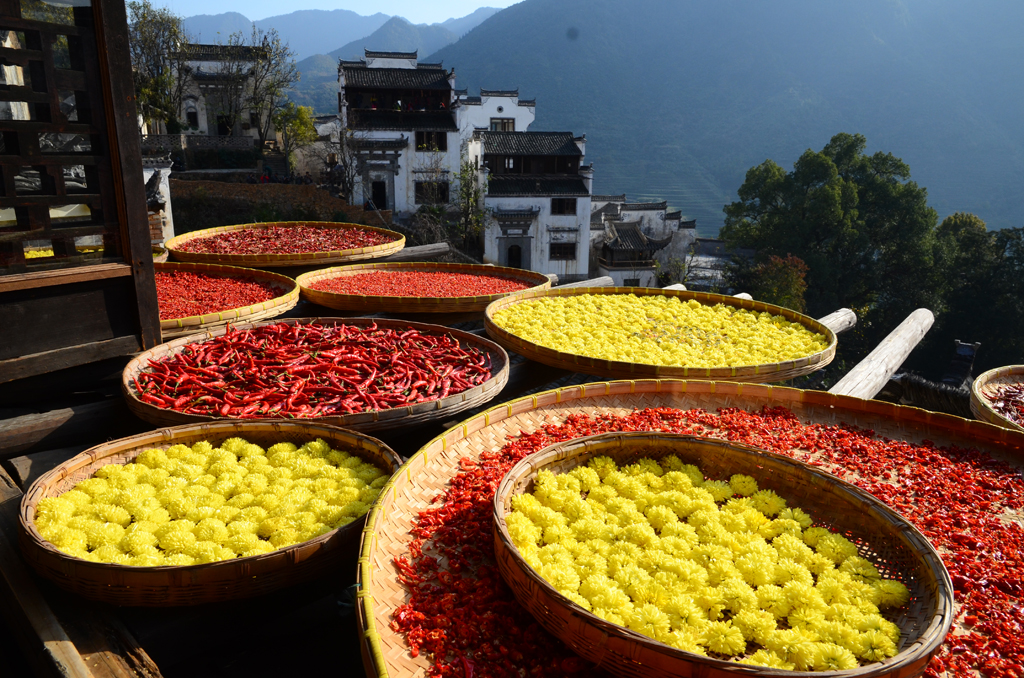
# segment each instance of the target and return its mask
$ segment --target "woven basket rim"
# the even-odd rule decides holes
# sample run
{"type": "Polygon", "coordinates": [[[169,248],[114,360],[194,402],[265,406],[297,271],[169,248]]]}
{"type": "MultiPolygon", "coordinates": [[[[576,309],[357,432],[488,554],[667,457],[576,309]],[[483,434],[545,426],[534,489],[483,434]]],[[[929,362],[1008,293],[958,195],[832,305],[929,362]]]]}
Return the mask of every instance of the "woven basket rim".
{"type": "Polygon", "coordinates": [[[87,466],[119,453],[130,454],[200,433],[213,439],[229,433],[233,436],[244,437],[246,428],[254,428],[253,423],[262,428],[313,429],[332,440],[332,445],[345,438],[355,438],[359,443],[348,443],[349,448],[369,452],[371,447],[391,463],[391,476],[403,466],[401,458],[385,443],[364,433],[331,425],[304,421],[266,420],[253,422],[229,421],[168,427],[107,442],[94,446],[64,462],[36,479],[22,497],[19,512],[19,527],[35,546],[64,561],[74,562],[100,571],[151,572],[221,571],[270,557],[279,558],[299,548],[328,541],[347,526],[341,526],[315,538],[264,554],[210,563],[181,566],[159,566],[145,567],[88,561],[62,552],[40,535],[34,521],[35,507],[39,500],[50,495],[46,488],[63,479],[70,470],[87,466]]]}
{"type": "Polygon", "coordinates": [[[189,232],[172,238],[165,243],[165,247],[177,260],[210,263],[221,262],[259,264],[278,263],[282,265],[298,265],[306,261],[329,263],[333,261],[342,261],[350,257],[358,257],[377,253],[380,257],[392,254],[404,248],[406,239],[403,234],[386,228],[346,222],[312,221],[283,221],[281,222],[257,222],[216,227],[189,232]],[[342,250],[301,252],[284,254],[199,253],[180,250],[179,246],[186,242],[219,234],[248,229],[265,229],[275,227],[298,227],[307,226],[340,230],[353,229],[376,232],[395,237],[391,241],[378,245],[342,250]]]}
{"type": "MultiPolygon", "coordinates": [[[[426,464],[426,460],[438,447],[444,451],[479,430],[490,427],[492,416],[502,412],[508,419],[522,412],[538,409],[543,401],[554,397],[555,403],[571,403],[611,394],[614,386],[628,386],[630,394],[641,393],[656,395],[675,393],[686,394],[691,386],[706,393],[777,399],[777,405],[791,406],[795,403],[804,403],[852,413],[869,413],[924,426],[939,426],[955,435],[978,439],[984,443],[1006,446],[1013,445],[1024,455],[1024,432],[1018,432],[989,423],[907,406],[820,391],[773,385],[690,379],[648,379],[643,380],[609,380],[557,388],[500,403],[465,419],[429,441],[405,461],[403,468],[411,470],[416,463],[426,464]]],[[[372,555],[377,537],[378,524],[387,511],[381,500],[393,487],[400,474],[396,473],[382,488],[378,499],[368,512],[361,540],[357,580],[362,600],[357,606],[357,613],[364,642],[368,675],[370,664],[378,678],[390,678],[377,627],[373,593],[373,574],[372,555]]],[[[773,673],[769,670],[765,675],[786,676],[791,672],[780,671],[773,673]]]]}
{"type": "Polygon", "coordinates": [[[1024,365],[1009,365],[991,369],[978,376],[973,382],[971,388],[971,404],[973,413],[980,419],[996,425],[1005,427],[1015,431],[1024,431],[1024,427],[1012,421],[996,411],[991,405],[989,400],[981,390],[993,380],[1011,376],[1020,376],[1019,382],[1024,384],[1024,365]]]}
{"type": "Polygon", "coordinates": [[[193,325],[197,331],[207,324],[235,320],[244,320],[247,316],[257,313],[265,312],[293,301],[297,302],[299,295],[299,287],[295,280],[282,274],[256,269],[220,264],[211,264],[199,262],[154,262],[155,272],[192,271],[225,278],[250,278],[277,283],[276,287],[284,288],[284,293],[266,301],[248,306],[228,309],[199,316],[189,316],[165,320],[161,320],[161,330],[168,331],[184,329],[186,324],[193,325]]]}
{"type": "Polygon", "coordinates": [[[143,419],[159,425],[164,419],[153,417],[154,413],[166,414],[178,421],[194,423],[236,421],[310,421],[350,429],[358,428],[363,431],[368,424],[377,427],[387,425],[400,426],[405,418],[416,417],[427,411],[442,413],[463,404],[454,413],[473,405],[477,398],[493,392],[491,396],[479,402],[491,400],[507,384],[510,362],[508,354],[500,345],[486,338],[453,328],[427,323],[393,319],[357,317],[350,318],[328,317],[292,318],[241,323],[186,335],[161,344],[135,356],[122,371],[121,387],[130,409],[143,419]],[[486,350],[496,364],[490,379],[470,389],[438,399],[388,409],[322,417],[294,419],[250,419],[234,420],[218,416],[189,414],[157,407],[143,402],[136,394],[131,384],[132,379],[148,365],[148,361],[155,356],[176,354],[190,343],[201,343],[225,334],[229,329],[244,330],[276,323],[297,324],[337,324],[399,326],[437,334],[451,334],[463,344],[469,343],[486,350]]]}
{"type": "Polygon", "coordinates": [[[601,628],[614,627],[612,631],[628,640],[695,664],[733,671],[740,665],[736,662],[718,659],[677,649],[624,627],[606,622],[564,596],[527,564],[508,533],[503,504],[505,496],[511,494],[514,484],[559,461],[567,461],[617,440],[622,447],[634,445],[639,441],[671,447],[675,444],[694,444],[738,452],[745,456],[766,457],[797,472],[824,478],[848,495],[850,499],[883,516],[912,542],[920,565],[929,569],[941,586],[936,606],[936,612],[924,633],[909,647],[883,662],[874,662],[845,671],[787,671],[786,675],[798,677],[825,676],[854,676],[871,673],[883,666],[890,671],[915,662],[929,655],[943,643],[953,620],[953,584],[940,556],[922,533],[898,513],[866,491],[823,470],[791,457],[762,450],[747,444],[703,436],[647,431],[631,431],[600,434],[554,443],[520,460],[503,478],[497,489],[492,503],[495,531],[527,577],[574,612],[601,628]],[[942,620],[935,624],[936,616],[942,620]]]}
{"type": "Polygon", "coordinates": [[[772,304],[713,293],[655,288],[613,287],[595,287],[591,288],[554,288],[536,292],[526,290],[492,302],[485,311],[485,327],[488,335],[511,350],[521,353],[525,351],[530,358],[560,367],[567,363],[573,364],[579,371],[600,375],[628,375],[636,377],[719,379],[736,379],[741,373],[749,372],[760,381],[777,375],[786,374],[783,378],[791,378],[790,372],[795,371],[804,374],[823,368],[834,358],[838,343],[837,335],[829,328],[815,319],[793,310],[772,304]],[[543,297],[578,296],[587,294],[604,295],[666,296],[697,301],[705,305],[721,304],[749,311],[765,311],[784,317],[826,337],[828,343],[825,349],[804,357],[777,363],[705,368],[668,366],[649,363],[633,363],[595,358],[559,351],[524,339],[498,326],[494,321],[494,313],[519,303],[543,297]]]}
{"type": "Polygon", "coordinates": [[[405,301],[417,300],[423,304],[448,302],[487,303],[510,295],[541,288],[550,287],[550,280],[546,275],[527,270],[482,264],[468,264],[448,262],[380,262],[331,267],[303,273],[297,277],[296,281],[304,293],[309,289],[323,296],[336,298],[340,301],[349,300],[357,300],[368,305],[372,305],[398,299],[405,301]],[[310,284],[324,280],[345,277],[373,270],[384,271],[395,270],[421,271],[425,272],[444,271],[476,273],[534,283],[531,287],[526,289],[488,295],[444,297],[423,297],[349,294],[313,289],[310,284]]]}

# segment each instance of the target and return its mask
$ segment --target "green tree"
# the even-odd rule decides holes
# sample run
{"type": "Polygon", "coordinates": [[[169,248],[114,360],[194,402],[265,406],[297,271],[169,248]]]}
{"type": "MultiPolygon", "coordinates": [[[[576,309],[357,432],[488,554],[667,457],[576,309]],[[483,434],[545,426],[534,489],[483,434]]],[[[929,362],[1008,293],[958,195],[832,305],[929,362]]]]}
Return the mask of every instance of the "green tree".
{"type": "Polygon", "coordinates": [[[822,315],[842,307],[868,307],[878,331],[889,331],[916,307],[933,308],[940,299],[932,266],[936,212],[927,205],[927,191],[909,179],[910,167],[890,153],[865,154],[866,140],[862,135],[836,134],[820,152],[807,149],[788,173],[770,159],[748,171],[737,200],[724,208],[726,219],[720,235],[730,247],[753,248],[760,263],[771,257],[792,254],[807,264],[807,309],[813,315],[822,315]]]}
{"type": "Polygon", "coordinates": [[[314,124],[312,108],[307,106],[298,106],[289,101],[274,114],[274,124],[277,130],[282,136],[284,153],[290,169],[293,165],[293,153],[317,142],[319,137],[314,124]]]}
{"type": "Polygon", "coordinates": [[[183,26],[183,19],[166,8],[155,8],[149,0],[133,0],[127,4],[128,14],[129,44],[137,104],[143,120],[149,123],[163,122],[172,128],[176,128],[183,95],[188,85],[191,73],[187,65],[185,49],[192,39],[183,26]]]}
{"type": "Polygon", "coordinates": [[[754,266],[750,272],[748,292],[757,300],[785,307],[801,312],[806,311],[805,296],[807,285],[805,278],[808,271],[807,265],[798,257],[791,255],[784,257],[770,254],[769,259],[754,266]]]}
{"type": "Polygon", "coordinates": [[[476,167],[463,152],[460,159],[460,168],[456,178],[457,184],[455,202],[458,212],[458,225],[462,234],[464,247],[468,249],[470,238],[476,236],[482,232],[484,223],[483,195],[484,191],[481,187],[478,180],[479,173],[476,167]]]}
{"type": "Polygon", "coordinates": [[[299,80],[300,76],[295,64],[294,55],[287,43],[283,43],[275,28],[264,31],[254,25],[250,40],[254,55],[249,72],[249,86],[248,105],[250,110],[259,121],[257,128],[260,148],[268,137],[271,123],[276,112],[283,107],[286,94],[299,80]]]}

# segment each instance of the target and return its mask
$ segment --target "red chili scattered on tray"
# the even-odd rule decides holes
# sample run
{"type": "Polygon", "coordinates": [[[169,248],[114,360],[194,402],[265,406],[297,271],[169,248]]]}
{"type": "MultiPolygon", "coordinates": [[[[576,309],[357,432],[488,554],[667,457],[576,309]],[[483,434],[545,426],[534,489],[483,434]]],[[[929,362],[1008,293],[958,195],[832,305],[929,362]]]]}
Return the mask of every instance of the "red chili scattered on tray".
{"type": "Polygon", "coordinates": [[[988,398],[994,410],[1014,423],[1024,426],[1024,384],[1008,384],[999,387],[994,395],[988,398]]]}
{"type": "Polygon", "coordinates": [[[138,376],[133,385],[141,400],[158,407],[193,414],[240,418],[308,418],[380,410],[444,398],[480,385],[492,376],[491,356],[479,348],[462,346],[452,334],[423,333],[416,329],[394,329],[370,326],[274,323],[247,330],[230,329],[223,335],[202,343],[189,344],[173,356],[149,363],[149,368],[138,376]]]}
{"type": "Polygon", "coordinates": [[[925,675],[934,678],[981,676],[996,678],[1024,677],[1024,528],[1015,520],[1024,505],[1024,480],[1018,470],[977,450],[900,442],[875,437],[875,432],[847,426],[803,425],[791,411],[779,406],[755,413],[725,408],[716,415],[703,410],[647,409],[627,415],[570,415],[565,421],[513,439],[499,451],[483,454],[479,463],[464,458],[448,489],[434,500],[436,507],[420,512],[414,528],[409,558],[399,556],[394,561],[411,600],[395,610],[391,627],[404,635],[414,656],[426,651],[433,657],[428,676],[470,678],[575,675],[588,667],[544,631],[516,601],[500,576],[494,560],[491,506],[500,479],[522,458],[556,442],[613,431],[657,431],[709,435],[751,445],[812,463],[867,490],[914,523],[940,551],[954,583],[958,617],[939,654],[930,662],[925,675]]]}
{"type": "Polygon", "coordinates": [[[158,271],[155,275],[161,320],[178,319],[245,307],[270,300],[282,294],[268,282],[243,278],[236,278],[185,271],[158,271]]]}
{"type": "Polygon", "coordinates": [[[419,271],[392,271],[383,270],[316,281],[311,287],[315,290],[353,295],[400,297],[422,297],[441,298],[490,295],[527,289],[532,285],[516,280],[493,275],[419,271]]]}
{"type": "Polygon", "coordinates": [[[247,228],[189,240],[178,246],[184,252],[246,255],[263,254],[288,254],[341,251],[381,245],[396,240],[391,236],[381,232],[358,228],[330,228],[311,226],[268,226],[247,228]]]}

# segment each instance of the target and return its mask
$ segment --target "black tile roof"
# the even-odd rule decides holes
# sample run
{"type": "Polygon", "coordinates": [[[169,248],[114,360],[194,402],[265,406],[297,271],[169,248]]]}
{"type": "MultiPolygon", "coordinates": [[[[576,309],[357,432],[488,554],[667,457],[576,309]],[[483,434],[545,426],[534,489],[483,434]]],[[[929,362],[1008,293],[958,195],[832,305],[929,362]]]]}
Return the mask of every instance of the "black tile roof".
{"type": "MultiPolygon", "coordinates": [[[[600,208],[591,212],[591,223],[601,223],[603,220],[605,215],[618,216],[619,212],[618,205],[614,203],[608,203],[600,208]]],[[[596,197],[597,196],[592,196],[592,202],[596,197]]]]}
{"type": "Polygon", "coordinates": [[[443,111],[431,112],[416,111],[410,112],[403,111],[371,110],[360,109],[349,111],[348,124],[351,129],[378,130],[390,130],[403,131],[408,130],[453,132],[458,130],[452,113],[443,111]]]}
{"type": "Polygon", "coordinates": [[[582,156],[583,154],[575,143],[573,134],[569,132],[486,132],[482,135],[484,146],[484,153],[507,156],[535,156],[542,155],[565,156],[582,156]]]}
{"type": "Polygon", "coordinates": [[[517,105],[525,107],[536,107],[536,98],[532,99],[522,99],[518,100],[517,105]]]}
{"type": "Polygon", "coordinates": [[[442,68],[367,68],[364,62],[349,62],[341,61],[339,68],[344,74],[346,88],[370,89],[404,89],[451,90],[449,81],[450,73],[442,68]]]}
{"type": "Polygon", "coordinates": [[[630,211],[653,210],[658,210],[667,209],[667,201],[663,201],[659,202],[631,203],[624,203],[621,205],[621,209],[630,211]]]}
{"type": "Polygon", "coordinates": [[[383,149],[395,149],[404,148],[409,145],[409,138],[404,136],[399,139],[355,139],[355,145],[360,149],[368,149],[372,150],[383,149]]]}
{"type": "Polygon", "coordinates": [[[494,197],[537,196],[582,197],[589,195],[586,185],[582,178],[576,177],[533,177],[518,175],[491,175],[488,182],[487,196],[494,197]]]}
{"type": "Polygon", "coordinates": [[[185,44],[183,49],[175,54],[194,61],[211,61],[240,60],[253,61],[266,53],[262,47],[232,45],[196,44],[185,44]]]}
{"type": "Polygon", "coordinates": [[[416,59],[418,56],[418,51],[406,52],[374,51],[364,48],[364,54],[366,58],[416,59]]]}
{"type": "Polygon", "coordinates": [[[481,88],[481,96],[513,97],[518,97],[518,88],[513,90],[487,90],[481,88]]]}
{"type": "Polygon", "coordinates": [[[643,252],[649,255],[667,246],[671,241],[671,236],[664,239],[655,239],[647,236],[642,232],[638,221],[614,223],[613,236],[605,241],[604,246],[611,250],[643,252]]]}
{"type": "Polygon", "coordinates": [[[592,200],[596,201],[613,202],[625,202],[626,198],[626,194],[617,195],[603,194],[596,194],[592,196],[592,200]]]}

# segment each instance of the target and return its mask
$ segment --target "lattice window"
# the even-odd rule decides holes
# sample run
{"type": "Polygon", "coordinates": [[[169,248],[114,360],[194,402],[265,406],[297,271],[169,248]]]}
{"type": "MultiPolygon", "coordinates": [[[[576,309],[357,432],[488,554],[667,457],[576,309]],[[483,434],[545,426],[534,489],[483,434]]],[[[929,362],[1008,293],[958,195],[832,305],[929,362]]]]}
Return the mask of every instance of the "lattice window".
{"type": "Polygon", "coordinates": [[[75,0],[75,7],[50,5],[38,0],[1,0],[0,5],[0,275],[123,260],[120,228],[116,206],[92,9],[85,0],[75,0]]]}

